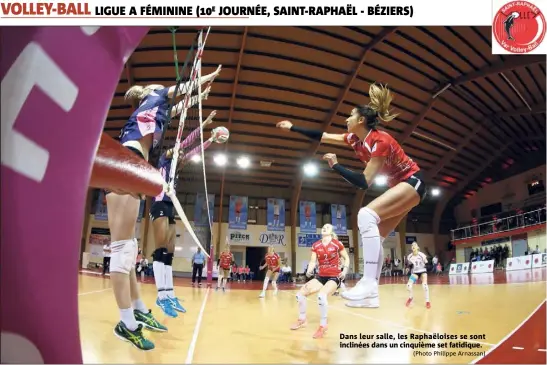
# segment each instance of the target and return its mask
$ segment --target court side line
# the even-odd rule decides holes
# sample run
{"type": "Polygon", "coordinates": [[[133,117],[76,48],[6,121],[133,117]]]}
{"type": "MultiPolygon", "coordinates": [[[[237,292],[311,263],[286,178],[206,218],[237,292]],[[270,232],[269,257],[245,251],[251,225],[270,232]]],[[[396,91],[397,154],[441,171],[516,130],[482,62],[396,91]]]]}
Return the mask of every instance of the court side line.
{"type": "MultiPolygon", "coordinates": [[[[352,311],[337,307],[338,306],[329,306],[329,310],[334,309],[344,313],[350,314],[355,316],[374,321],[380,323],[407,330],[415,332],[418,332],[431,335],[433,335],[436,333],[428,331],[406,326],[393,322],[364,315],[360,313],[356,313],[352,311]]],[[[476,343],[485,346],[495,346],[494,344],[472,340],[459,340],[463,342],[476,343]]],[[[318,303],[317,301],[312,299],[308,297],[308,301],[309,300],[313,302],[318,303]]],[[[362,308],[361,310],[366,310],[366,308],[362,308]]],[[[284,291],[281,292],[284,293],[284,291]]]]}
{"type": "Polygon", "coordinates": [[[93,291],[89,292],[79,293],[78,296],[81,296],[91,294],[102,292],[112,289],[110,286],[109,288],[93,291]]]}
{"type": "Polygon", "coordinates": [[[474,364],[481,360],[485,357],[492,352],[502,344],[509,338],[525,324],[540,308],[546,301],[547,300],[543,300],[519,325],[508,334],[500,341],[485,353],[484,355],[477,358],[470,363],[470,364],[474,364]]]}
{"type": "Polygon", "coordinates": [[[194,330],[191,342],[189,346],[185,364],[190,364],[192,363],[196,345],[204,313],[204,311],[211,288],[207,288],[203,302],[199,312],[196,324],[194,330]]]}

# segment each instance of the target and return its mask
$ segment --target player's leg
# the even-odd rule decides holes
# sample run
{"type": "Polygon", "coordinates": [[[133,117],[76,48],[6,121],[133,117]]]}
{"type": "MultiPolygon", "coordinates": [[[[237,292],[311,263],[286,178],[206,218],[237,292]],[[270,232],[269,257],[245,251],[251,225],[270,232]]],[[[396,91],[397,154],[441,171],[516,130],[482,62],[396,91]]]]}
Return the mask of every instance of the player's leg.
{"type": "MultiPolygon", "coordinates": [[[[129,275],[130,281],[130,288],[131,296],[133,307],[133,311],[136,321],[143,326],[149,329],[156,331],[163,332],[167,331],[167,328],[161,324],[156,320],[152,314],[151,310],[149,310],[141,299],[140,292],[136,275],[135,267],[133,267],[129,275]]],[[[134,261],[135,261],[137,255],[135,250],[134,261]]],[[[137,242],[135,239],[135,244],[137,247],[137,242]]]]}
{"type": "MultiPolygon", "coordinates": [[[[400,216],[419,204],[420,200],[420,194],[410,183],[402,182],[391,188],[375,199],[365,207],[361,208],[358,214],[358,223],[360,234],[362,239],[363,257],[380,258],[381,238],[379,227],[380,223],[384,220],[400,216]]],[[[364,261],[364,268],[363,277],[354,288],[345,292],[343,298],[351,300],[362,300],[377,292],[377,279],[379,261],[372,259],[368,259],[364,261]]]]}
{"type": "Polygon", "coordinates": [[[224,269],[223,272],[222,289],[224,292],[226,288],[226,284],[228,280],[228,279],[230,276],[230,269],[224,269]]]}
{"type": "Polygon", "coordinates": [[[278,272],[274,272],[273,275],[272,280],[271,278],[272,286],[273,290],[274,290],[273,294],[276,295],[277,295],[278,291],[277,280],[278,282],[279,274],[280,274],[279,271],[278,272]]]}
{"type": "Polygon", "coordinates": [[[156,305],[168,316],[173,317],[177,317],[176,311],[172,308],[171,301],[168,299],[166,290],[167,286],[166,280],[166,267],[165,263],[167,260],[168,252],[167,248],[169,236],[169,213],[168,208],[164,202],[154,202],[149,213],[152,220],[152,224],[156,248],[152,255],[153,261],[153,269],[157,293],[156,305]]]}
{"type": "Polygon", "coordinates": [[[111,245],[111,251],[110,274],[113,290],[120,313],[121,320],[116,326],[114,330],[114,334],[121,339],[129,342],[138,348],[144,350],[149,350],[154,348],[153,343],[148,340],[143,336],[142,327],[138,324],[134,314],[132,306],[131,287],[129,275],[134,266],[137,249],[134,239],[135,225],[138,215],[140,201],[128,195],[119,195],[111,192],[106,195],[107,205],[109,213],[108,219],[112,242],[111,245]]]}
{"type": "Polygon", "coordinates": [[[429,309],[431,307],[430,300],[430,294],[428,284],[428,276],[425,272],[421,274],[421,279],[422,287],[424,291],[426,306],[429,309]]]}
{"type": "Polygon", "coordinates": [[[299,315],[298,320],[291,326],[291,330],[295,330],[303,327],[306,325],[307,303],[307,296],[308,296],[317,292],[322,288],[323,284],[315,278],[306,283],[298,292],[296,295],[298,305],[299,315]]]}
{"type": "Polygon", "coordinates": [[[418,280],[418,276],[415,274],[411,274],[407,283],[407,290],[409,294],[406,304],[407,308],[412,303],[413,299],[413,286],[416,282],[418,280]]]}
{"type": "Polygon", "coordinates": [[[198,278],[197,276],[198,286],[201,286],[201,282],[202,278],[204,264],[198,264],[197,267],[197,272],[198,278]]]}
{"type": "Polygon", "coordinates": [[[177,311],[184,313],[186,312],[185,308],[181,304],[179,298],[175,296],[174,289],[174,282],[172,266],[174,254],[176,235],[176,224],[173,215],[169,219],[168,237],[167,252],[164,263],[165,265],[165,274],[166,292],[168,300],[170,300],[172,307],[177,311]]]}
{"type": "Polygon", "coordinates": [[[273,273],[272,271],[268,269],[263,283],[263,287],[261,292],[259,296],[259,298],[264,298],[268,285],[269,282],[273,275],[273,273]]]}
{"type": "Polygon", "coordinates": [[[338,289],[340,283],[340,279],[336,278],[328,278],[324,285],[319,291],[317,298],[319,308],[320,316],[320,323],[319,327],[313,336],[313,338],[322,338],[327,330],[328,299],[328,297],[338,289]]]}

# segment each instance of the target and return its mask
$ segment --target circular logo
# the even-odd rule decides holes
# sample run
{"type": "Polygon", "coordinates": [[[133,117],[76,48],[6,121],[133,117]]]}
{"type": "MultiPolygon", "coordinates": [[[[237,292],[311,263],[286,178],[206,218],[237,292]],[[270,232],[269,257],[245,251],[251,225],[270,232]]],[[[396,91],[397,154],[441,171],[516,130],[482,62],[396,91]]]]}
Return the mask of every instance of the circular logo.
{"type": "Polygon", "coordinates": [[[526,266],[527,265],[531,262],[527,259],[526,261],[525,261],[526,266]]]}
{"type": "Polygon", "coordinates": [[[547,29],[545,17],[539,8],[530,2],[524,1],[517,1],[508,3],[500,8],[494,17],[493,26],[493,35],[497,42],[506,50],[511,53],[520,54],[531,52],[535,49],[543,42],[547,29]]]}

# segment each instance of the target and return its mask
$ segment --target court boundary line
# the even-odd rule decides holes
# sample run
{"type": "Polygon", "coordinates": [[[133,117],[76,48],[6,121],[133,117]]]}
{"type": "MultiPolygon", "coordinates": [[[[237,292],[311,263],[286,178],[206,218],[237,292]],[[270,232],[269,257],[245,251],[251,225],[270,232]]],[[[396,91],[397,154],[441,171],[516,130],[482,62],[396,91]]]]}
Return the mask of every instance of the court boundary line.
{"type": "MultiPolygon", "coordinates": [[[[376,318],[365,315],[341,308],[334,306],[329,306],[329,310],[334,309],[340,311],[340,312],[349,314],[376,322],[389,325],[394,327],[411,331],[418,332],[430,335],[434,335],[436,333],[411,327],[403,325],[393,322],[386,320],[376,318]]],[[[489,346],[491,347],[496,345],[494,344],[472,340],[459,340],[459,341],[471,343],[476,343],[485,346],[489,346]]],[[[309,300],[313,302],[318,303],[317,301],[308,297],[308,301],[309,300]]]]}
{"type": "Polygon", "coordinates": [[[112,289],[112,287],[108,287],[110,288],[107,288],[99,290],[92,291],[90,292],[78,293],[78,296],[88,295],[91,294],[103,292],[108,290],[112,289]]]}
{"type": "Polygon", "coordinates": [[[198,337],[200,330],[203,317],[205,308],[207,301],[211,288],[208,287],[205,294],[197,319],[195,327],[193,332],[192,339],[189,345],[186,359],[185,364],[190,364],[192,363],[198,337]]]}
{"type": "Polygon", "coordinates": [[[500,346],[506,341],[516,332],[540,309],[543,304],[547,302],[547,299],[543,299],[540,303],[525,319],[503,338],[483,355],[473,360],[470,364],[476,364],[476,363],[484,358],[499,347],[500,346]]]}

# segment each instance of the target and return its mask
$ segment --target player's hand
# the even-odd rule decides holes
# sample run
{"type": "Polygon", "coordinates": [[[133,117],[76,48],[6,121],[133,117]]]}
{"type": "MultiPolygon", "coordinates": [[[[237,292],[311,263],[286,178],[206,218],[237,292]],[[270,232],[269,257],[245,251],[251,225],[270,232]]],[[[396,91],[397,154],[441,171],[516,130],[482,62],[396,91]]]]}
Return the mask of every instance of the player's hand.
{"type": "Polygon", "coordinates": [[[213,119],[216,115],[217,111],[215,110],[210,113],[210,114],[203,124],[204,128],[207,125],[212,123],[213,121],[213,119]]]}
{"type": "Polygon", "coordinates": [[[285,121],[278,122],[276,126],[278,128],[285,130],[290,131],[290,130],[293,125],[290,121],[287,120],[283,120],[285,121]]]}
{"type": "Polygon", "coordinates": [[[323,160],[326,160],[331,168],[338,163],[336,154],[330,153],[328,153],[323,156],[323,160]]]}
{"type": "Polygon", "coordinates": [[[306,273],[306,277],[311,278],[313,275],[313,271],[309,271],[309,269],[306,273]]]}
{"type": "Polygon", "coordinates": [[[202,93],[202,100],[207,100],[210,92],[211,90],[211,86],[208,86],[202,93]]]}
{"type": "Polygon", "coordinates": [[[213,74],[215,78],[216,77],[220,74],[220,73],[222,69],[222,65],[220,63],[219,65],[213,74]]]}
{"type": "Polygon", "coordinates": [[[344,280],[347,274],[348,269],[346,266],[341,272],[338,277],[340,280],[344,280]]]}

